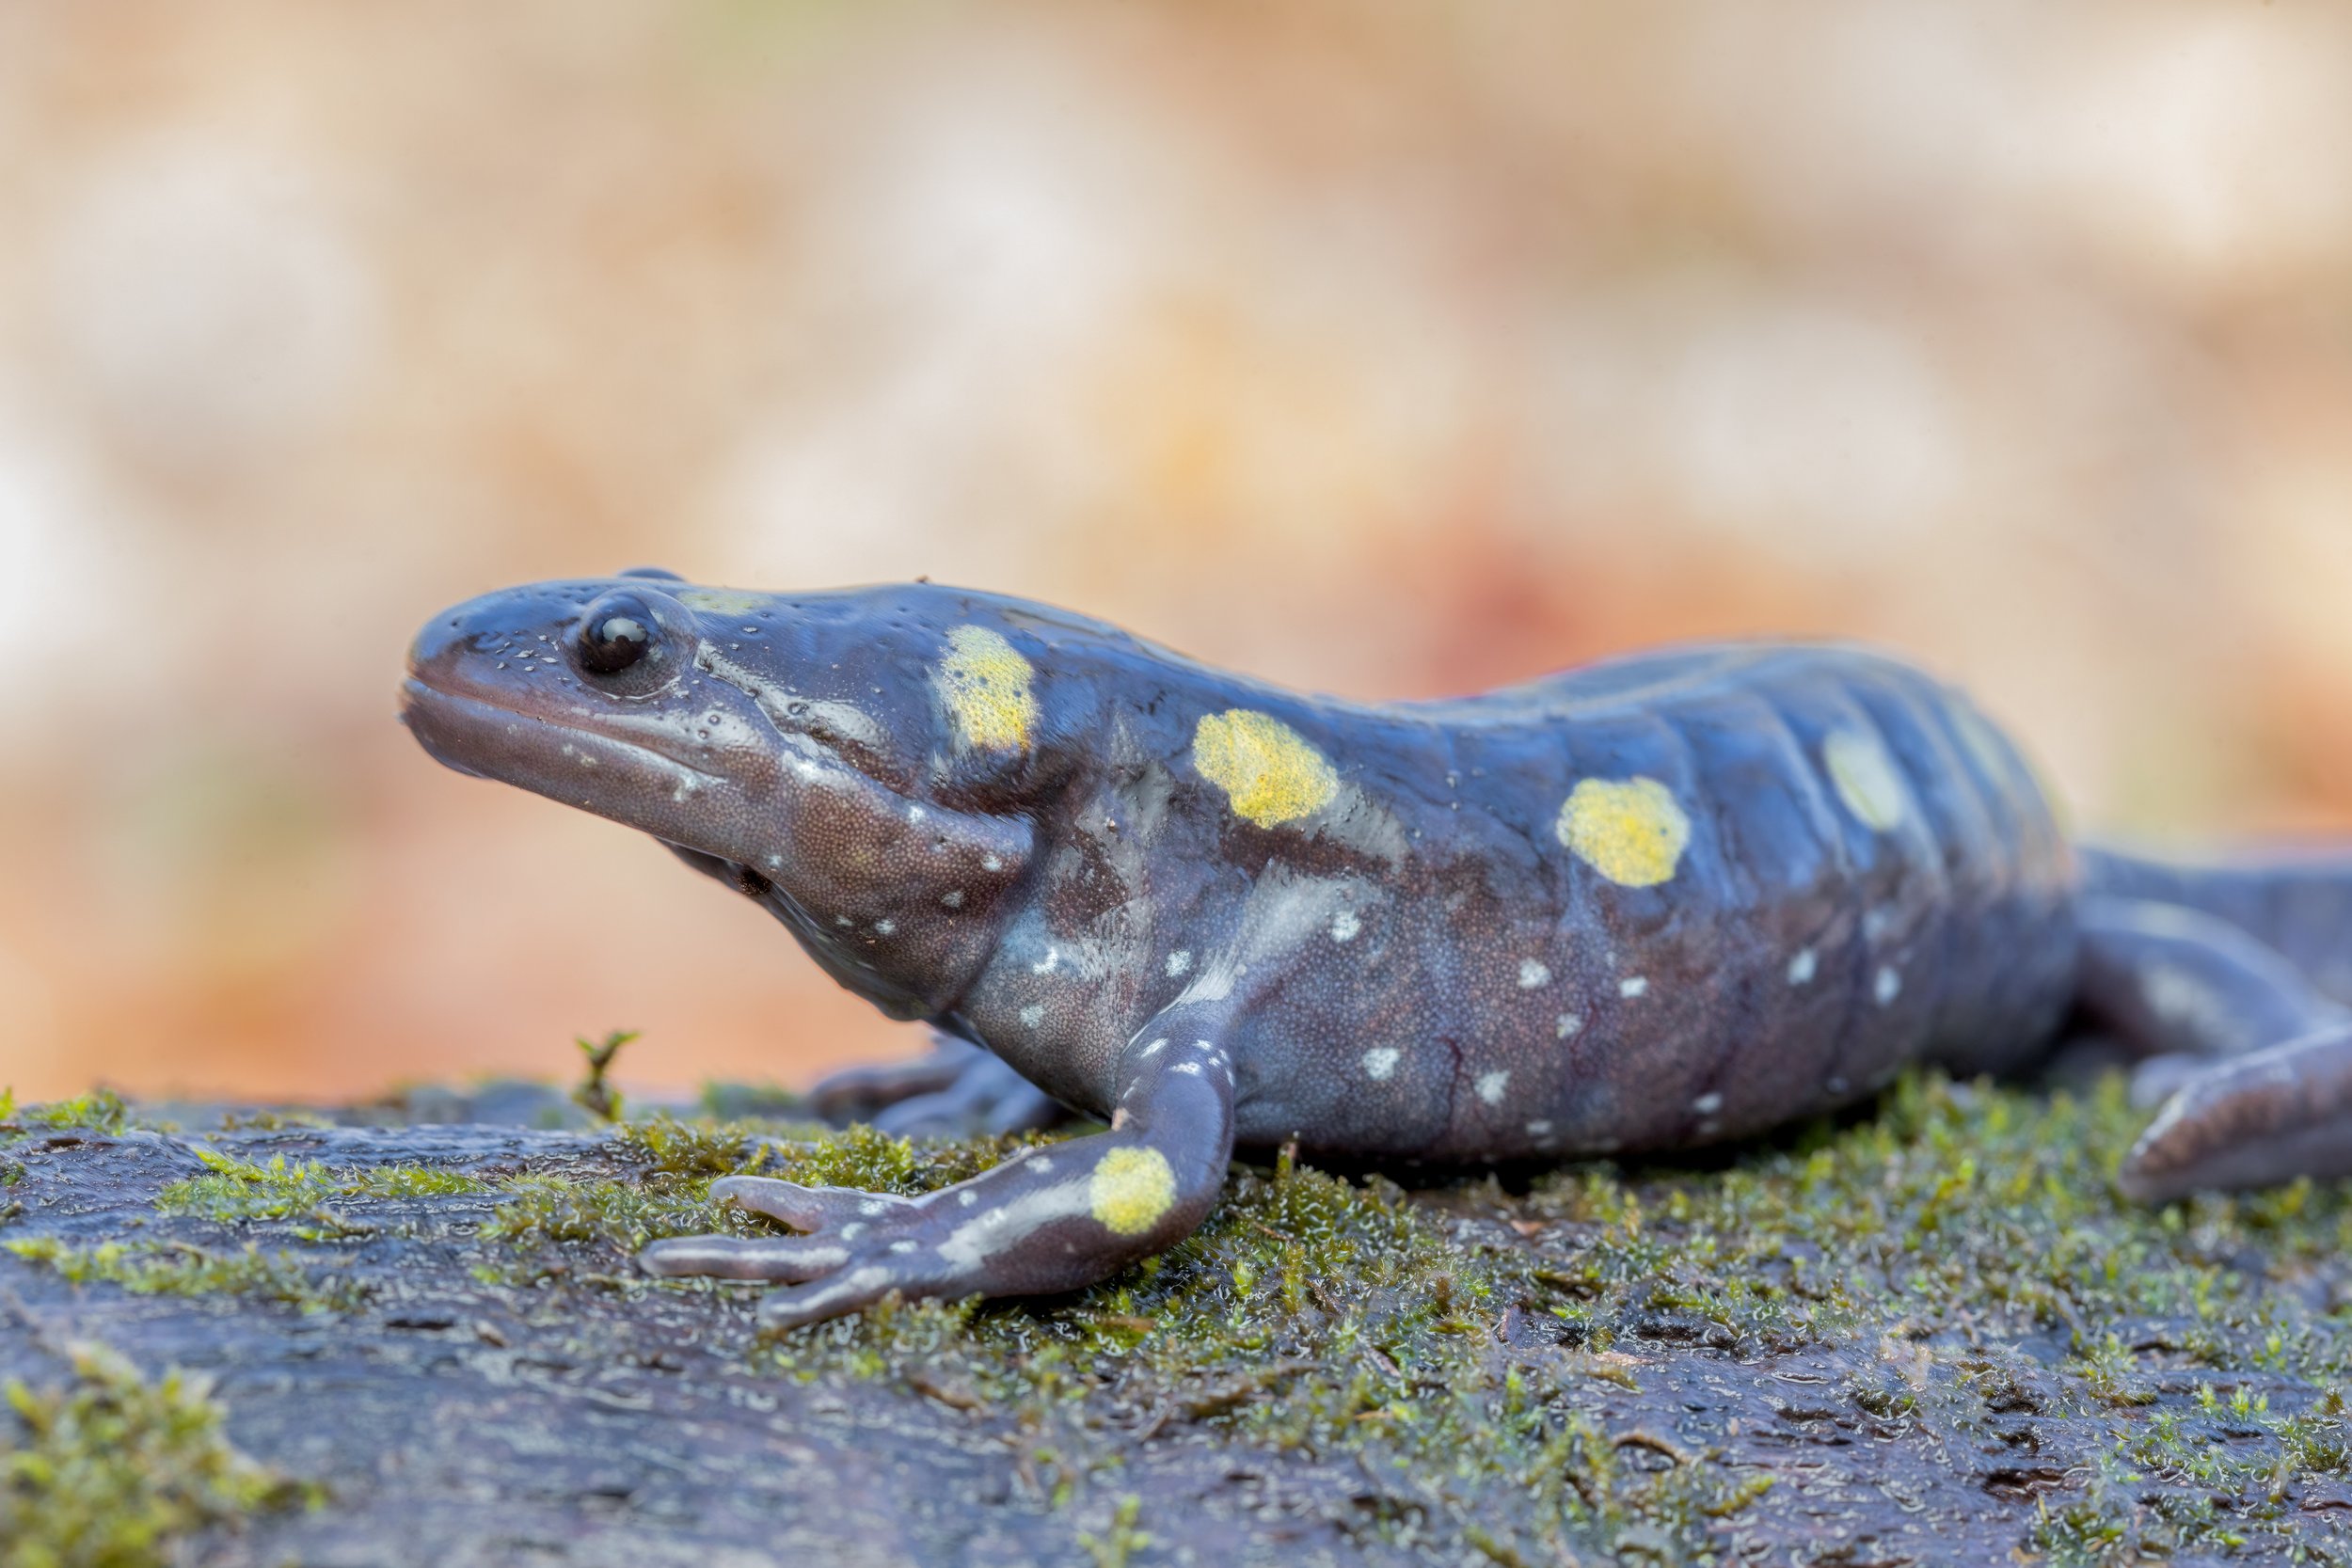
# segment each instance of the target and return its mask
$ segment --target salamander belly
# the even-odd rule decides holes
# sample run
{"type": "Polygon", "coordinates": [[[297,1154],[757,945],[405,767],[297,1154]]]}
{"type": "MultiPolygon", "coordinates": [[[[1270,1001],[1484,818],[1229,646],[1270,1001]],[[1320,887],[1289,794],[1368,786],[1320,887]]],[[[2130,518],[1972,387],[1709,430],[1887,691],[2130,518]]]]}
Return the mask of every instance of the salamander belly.
{"type": "Polygon", "coordinates": [[[1242,1028],[1242,1134],[1353,1151],[1473,1158],[1663,1148],[1740,1135],[1867,1094],[1910,1061],[1936,1059],[1964,1071],[2001,1069],[2044,1048],[2069,1000],[2074,973],[2074,864],[2038,788],[2010,744],[1958,695],[1907,666],[1852,650],[1761,647],[1691,651],[1624,662],[1423,713],[1446,726],[1447,767],[1366,766],[1416,832],[1400,873],[1366,889],[1292,953],[1242,1028]]]}

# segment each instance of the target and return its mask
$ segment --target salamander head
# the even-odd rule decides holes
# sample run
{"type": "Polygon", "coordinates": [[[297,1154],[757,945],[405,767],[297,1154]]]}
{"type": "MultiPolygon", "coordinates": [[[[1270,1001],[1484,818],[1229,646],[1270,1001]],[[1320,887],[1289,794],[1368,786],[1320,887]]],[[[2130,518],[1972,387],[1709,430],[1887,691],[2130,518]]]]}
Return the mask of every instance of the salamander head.
{"type": "Polygon", "coordinates": [[[493,593],[436,615],[411,644],[401,717],[432,756],[463,772],[512,784],[651,833],[692,865],[763,901],[838,979],[898,1016],[937,1016],[984,962],[1031,852],[1033,813],[1055,786],[1041,715],[1041,681],[994,599],[921,585],[792,597],[692,587],[663,573],[635,572],[618,578],[546,582],[493,593]]]}

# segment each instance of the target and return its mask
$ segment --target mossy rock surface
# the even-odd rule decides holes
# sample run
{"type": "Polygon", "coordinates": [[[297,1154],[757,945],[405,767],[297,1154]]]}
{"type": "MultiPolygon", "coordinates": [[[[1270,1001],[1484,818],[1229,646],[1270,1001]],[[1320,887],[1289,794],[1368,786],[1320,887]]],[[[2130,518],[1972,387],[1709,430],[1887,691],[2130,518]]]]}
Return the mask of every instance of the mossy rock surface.
{"type": "MultiPolygon", "coordinates": [[[[52,1402],[72,1397],[103,1343],[161,1388],[184,1373],[227,1413],[207,1471],[249,1477],[250,1507],[154,1505],[176,1533],[151,1560],[211,1563],[1494,1563],[2352,1561],[2352,1199],[2312,1187],[2146,1211],[2121,1201],[2108,1176],[2137,1119],[2112,1088],[2080,1100],[1916,1079],[1865,1115],[1699,1165],[1330,1173],[1273,1156],[1236,1164],[1222,1207],[1198,1238],[1089,1293],[1036,1303],[906,1304],[764,1342],[745,1287],[642,1279],[628,1259],[652,1236],[759,1224],[705,1202],[710,1179],[741,1168],[914,1193],[1001,1160],[1017,1140],[910,1146],[867,1132],[656,1118],[608,1132],[271,1124],[160,1130],[102,1101],[0,1120],[0,1376],[52,1402]]],[[[0,1416],[0,1467],[35,1441],[0,1416]]]]}

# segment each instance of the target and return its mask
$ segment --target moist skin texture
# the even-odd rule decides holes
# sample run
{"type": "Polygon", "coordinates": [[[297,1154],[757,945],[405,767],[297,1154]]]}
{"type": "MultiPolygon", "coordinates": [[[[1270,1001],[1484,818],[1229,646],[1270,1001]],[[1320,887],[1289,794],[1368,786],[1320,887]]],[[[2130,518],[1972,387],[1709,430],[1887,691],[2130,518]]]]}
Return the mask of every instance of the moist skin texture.
{"type": "Polygon", "coordinates": [[[2033,1062],[2076,1006],[2169,1073],[2169,1097],[2122,1178],[2146,1197],[2352,1167],[2352,943],[2312,927],[2352,913],[2352,864],[2286,860],[2197,870],[2070,849],[2017,750],[1961,695],[1904,663],[1855,648],[1770,642],[1666,649],[1456,701],[1368,705],[1306,697],[1202,666],[1103,624],[1031,603],[922,583],[789,596],[628,576],[512,588],[437,615],[413,644],[403,718],[436,758],[654,833],[689,863],[765,904],[832,976],[885,1010],[976,1043],[968,1082],[1000,1097],[1011,1074],[1112,1130],[1039,1151],[918,1201],[739,1177],[714,1190],[805,1235],[671,1240],[647,1250],[648,1270],[773,1280],[765,1321],[783,1328],[905,1294],[1031,1293],[1084,1286],[1187,1233],[1213,1205],[1235,1140],[1362,1156],[1482,1160],[1673,1148],[1737,1137],[1868,1094],[1911,1061],[1995,1072],[2033,1062]]]}

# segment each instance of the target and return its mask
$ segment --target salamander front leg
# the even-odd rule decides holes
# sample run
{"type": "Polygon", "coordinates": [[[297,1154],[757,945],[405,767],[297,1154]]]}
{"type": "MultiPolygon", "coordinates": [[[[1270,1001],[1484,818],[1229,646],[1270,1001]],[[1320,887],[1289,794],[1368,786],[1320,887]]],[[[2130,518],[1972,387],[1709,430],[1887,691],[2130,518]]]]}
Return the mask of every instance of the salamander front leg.
{"type": "Polygon", "coordinates": [[[993,1135],[1047,1128],[1067,1117],[1063,1107],[987,1050],[939,1032],[930,1053],[914,1060],[842,1069],[819,1081],[810,1092],[809,1104],[820,1117],[839,1127],[862,1120],[900,1137],[993,1135]]]}
{"type": "Polygon", "coordinates": [[[970,1180],[914,1199],[755,1178],[730,1178],[713,1184],[712,1195],[782,1221],[804,1235],[773,1238],[692,1237],[654,1243],[640,1255],[640,1266],[655,1275],[704,1275],[780,1282],[759,1308],[762,1329],[778,1332],[860,1309],[895,1291],[910,1296],[1023,1295],[1077,1290],[1172,1243],[1195,1228],[1216,1202],[1232,1150],[1233,1074],[1226,1053],[1196,1031],[1170,1027],[1147,1031],[1123,1053],[1120,1095],[1110,1132],[1026,1152],[970,1180]]]}

